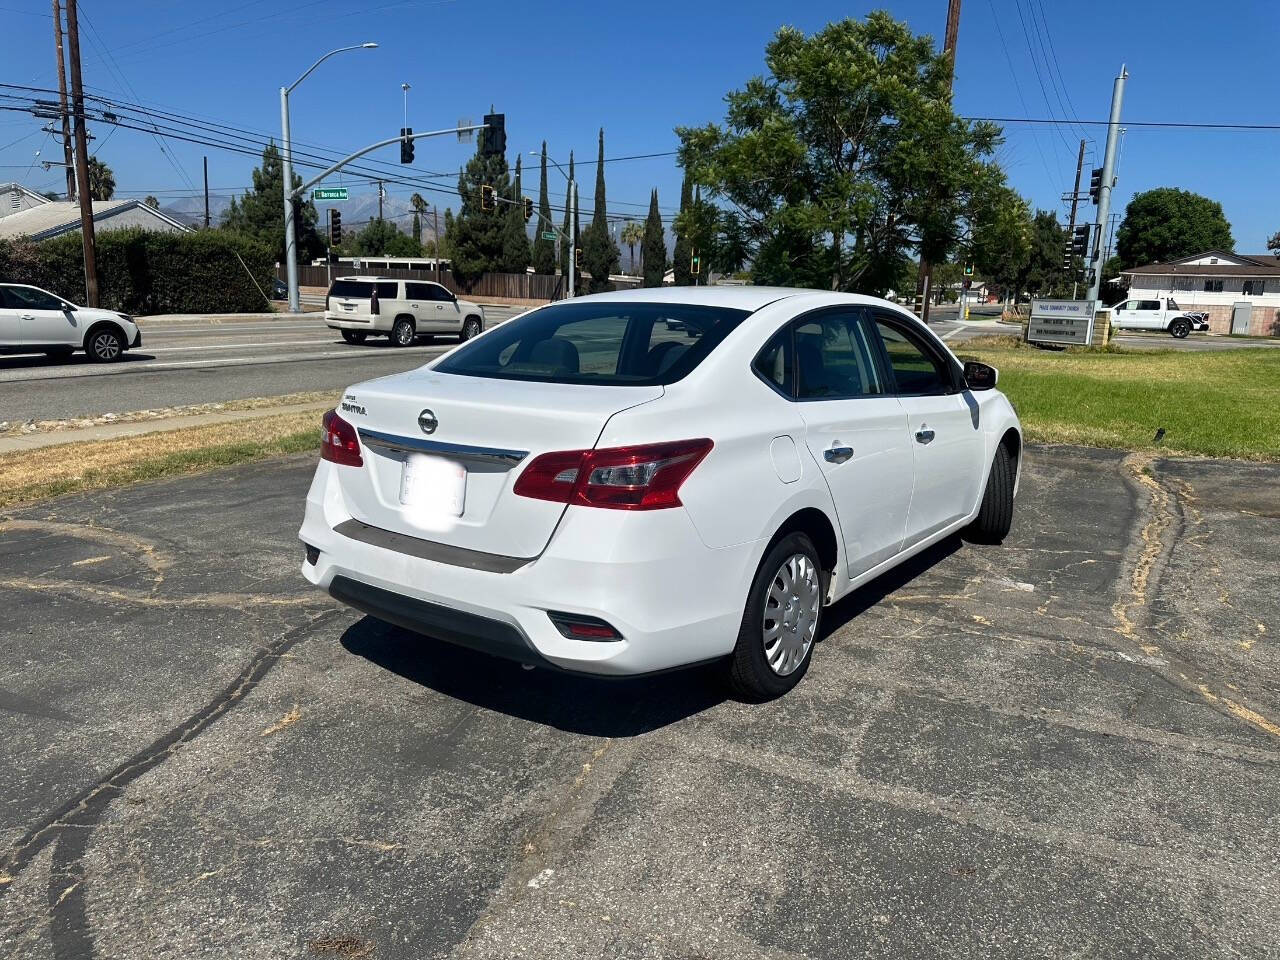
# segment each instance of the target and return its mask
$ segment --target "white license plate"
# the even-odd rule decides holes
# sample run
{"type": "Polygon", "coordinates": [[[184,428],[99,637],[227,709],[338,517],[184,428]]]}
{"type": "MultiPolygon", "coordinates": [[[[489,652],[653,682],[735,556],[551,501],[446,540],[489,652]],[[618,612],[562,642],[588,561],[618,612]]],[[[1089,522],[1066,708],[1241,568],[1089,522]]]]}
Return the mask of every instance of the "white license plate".
{"type": "Polygon", "coordinates": [[[349,312],[355,312],[355,304],[342,304],[342,310],[349,312]]]}
{"type": "Polygon", "coordinates": [[[427,512],[447,516],[462,516],[465,505],[466,469],[461,463],[426,454],[409,453],[403,463],[400,488],[400,503],[405,506],[422,508],[427,512]]]}

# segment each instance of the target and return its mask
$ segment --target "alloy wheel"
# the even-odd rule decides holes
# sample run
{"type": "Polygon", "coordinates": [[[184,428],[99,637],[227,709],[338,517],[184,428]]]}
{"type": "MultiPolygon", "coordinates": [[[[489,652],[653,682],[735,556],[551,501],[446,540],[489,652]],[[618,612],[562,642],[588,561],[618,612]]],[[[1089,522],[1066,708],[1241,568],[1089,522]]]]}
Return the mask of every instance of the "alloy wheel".
{"type": "Polygon", "coordinates": [[[114,360],[119,356],[121,348],[119,338],[108,331],[95,336],[91,344],[93,352],[96,358],[106,361],[114,360]]]}
{"type": "Polygon", "coordinates": [[[787,558],[775,573],[766,595],[762,624],[762,639],[766,661],[776,675],[786,676],[795,671],[803,662],[815,638],[821,603],[820,576],[812,560],[806,554],[796,553],[787,558]]]}

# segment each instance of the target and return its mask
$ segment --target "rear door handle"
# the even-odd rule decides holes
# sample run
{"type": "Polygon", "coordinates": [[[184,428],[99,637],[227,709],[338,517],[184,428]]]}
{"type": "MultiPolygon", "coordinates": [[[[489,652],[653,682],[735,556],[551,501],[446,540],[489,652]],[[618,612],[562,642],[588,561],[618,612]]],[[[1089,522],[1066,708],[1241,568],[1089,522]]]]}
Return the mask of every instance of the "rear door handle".
{"type": "Polygon", "coordinates": [[[915,438],[919,443],[927,445],[935,439],[935,431],[926,427],[928,426],[922,425],[921,429],[915,433],[915,438]]]}
{"type": "Polygon", "coordinates": [[[834,444],[823,452],[824,458],[827,462],[839,464],[845,462],[853,456],[855,450],[850,446],[845,446],[834,444]]]}
{"type": "Polygon", "coordinates": [[[24,320],[31,321],[35,319],[33,315],[29,314],[21,314],[20,319],[24,320]]]}

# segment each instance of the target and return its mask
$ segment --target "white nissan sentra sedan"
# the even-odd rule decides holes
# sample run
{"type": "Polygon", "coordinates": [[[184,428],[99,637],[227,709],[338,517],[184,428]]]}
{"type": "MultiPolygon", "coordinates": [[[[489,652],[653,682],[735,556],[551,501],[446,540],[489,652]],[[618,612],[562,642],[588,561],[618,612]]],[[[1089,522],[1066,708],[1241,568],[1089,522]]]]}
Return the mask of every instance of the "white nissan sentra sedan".
{"type": "Polygon", "coordinates": [[[530,664],[601,675],[639,674],[721,659],[738,694],[757,699],[780,695],[797,683],[810,664],[824,606],[949,534],[966,529],[974,539],[998,543],[1009,530],[1022,450],[1020,423],[989,365],[960,362],[928,328],[893,304],[865,296],[761,287],[676,287],[604,294],[557,302],[499,325],[419,369],[354,385],[324,420],[323,450],[301,525],[305,578],[356,609],[417,632],[530,664]]]}

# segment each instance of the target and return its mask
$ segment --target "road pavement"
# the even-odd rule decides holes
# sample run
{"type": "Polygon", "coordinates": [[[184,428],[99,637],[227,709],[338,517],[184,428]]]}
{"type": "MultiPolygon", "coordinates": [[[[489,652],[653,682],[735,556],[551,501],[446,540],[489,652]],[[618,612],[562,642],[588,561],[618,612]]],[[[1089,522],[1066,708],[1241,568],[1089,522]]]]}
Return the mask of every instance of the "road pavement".
{"type": "Polygon", "coordinates": [[[1000,548],[949,541],[828,610],[812,670],[792,694],[763,706],[728,701],[710,668],[615,683],[530,671],[399,631],[339,606],[302,583],[296,532],[313,459],[298,457],[50,502],[0,519],[0,911],[0,956],[40,959],[269,957],[630,958],[1066,957],[1275,957],[1280,937],[1280,596],[1273,581],[1280,542],[1280,467],[1233,462],[1145,460],[1099,450],[1030,448],[1012,533],[1000,548]]]}
{"type": "MultiPolygon", "coordinates": [[[[265,319],[166,319],[142,322],[143,345],[115,365],[92,364],[81,353],[60,361],[39,356],[0,356],[0,420],[57,419],[310,391],[339,390],[357,381],[412,369],[454,345],[457,338],[442,338],[440,343],[398,349],[381,337],[359,346],[348,345],[316,315],[265,319]]],[[[502,322],[525,307],[488,307],[485,314],[491,324],[502,322]]]]}

